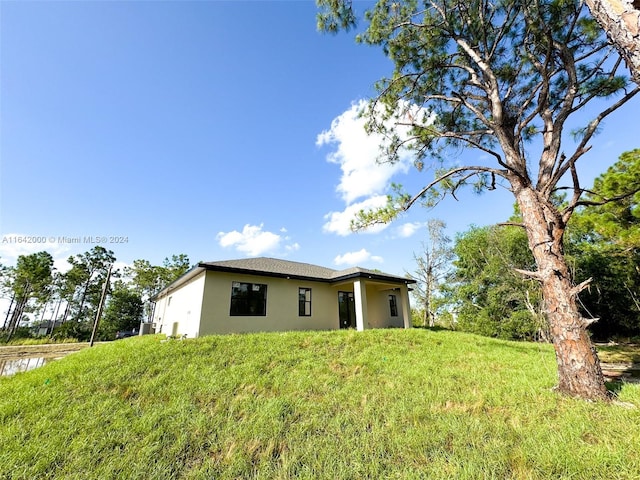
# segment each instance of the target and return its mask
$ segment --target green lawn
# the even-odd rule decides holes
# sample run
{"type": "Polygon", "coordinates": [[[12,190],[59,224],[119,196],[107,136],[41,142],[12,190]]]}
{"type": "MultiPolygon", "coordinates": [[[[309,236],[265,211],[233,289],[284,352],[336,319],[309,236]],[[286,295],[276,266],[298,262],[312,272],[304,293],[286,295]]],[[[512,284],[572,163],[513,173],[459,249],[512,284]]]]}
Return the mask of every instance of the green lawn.
{"type": "MultiPolygon", "coordinates": [[[[395,478],[464,479],[640,479],[640,409],[618,404],[597,404],[562,397],[550,391],[555,382],[555,358],[550,345],[505,342],[461,333],[418,330],[347,331],[215,336],[194,340],[162,342],[159,336],[137,337],[84,350],[36,370],[0,380],[0,478],[141,479],[289,479],[391,479],[395,478]]],[[[640,386],[624,384],[618,391],[620,401],[640,407],[640,386]]]]}

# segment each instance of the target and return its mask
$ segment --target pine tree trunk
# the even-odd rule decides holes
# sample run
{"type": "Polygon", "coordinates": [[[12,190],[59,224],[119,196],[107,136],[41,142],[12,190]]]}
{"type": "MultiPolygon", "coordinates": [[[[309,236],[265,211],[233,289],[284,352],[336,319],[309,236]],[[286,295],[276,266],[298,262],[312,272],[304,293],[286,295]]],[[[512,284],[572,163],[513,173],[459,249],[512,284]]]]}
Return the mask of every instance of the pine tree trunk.
{"type": "Polygon", "coordinates": [[[586,329],[589,322],[583,318],[578,309],[576,299],[580,289],[573,284],[570,272],[564,256],[563,241],[565,226],[557,209],[547,201],[536,191],[530,188],[524,188],[515,192],[527,232],[530,247],[533,253],[538,269],[534,275],[541,282],[546,314],[550,329],[551,339],[555,349],[558,371],[558,383],[557,388],[560,392],[577,397],[596,400],[605,400],[609,398],[604,382],[599,360],[586,329]]]}
{"type": "Polygon", "coordinates": [[[15,293],[13,293],[11,298],[11,302],[6,314],[5,320],[2,329],[3,331],[7,331],[9,328],[9,320],[10,316],[15,300],[15,293]]]}
{"type": "Polygon", "coordinates": [[[68,300],[66,304],[61,323],[65,323],[67,320],[69,315],[71,303],[71,300],[68,300]]]}
{"type": "Polygon", "coordinates": [[[81,321],[83,320],[82,315],[83,317],[83,310],[86,299],[87,292],[89,287],[89,281],[87,281],[83,288],[80,301],[79,300],[79,305],[77,313],[75,320],[77,321],[81,321]]]}
{"type": "Polygon", "coordinates": [[[635,82],[640,85],[640,1],[610,0],[585,0],[590,10],[592,15],[607,33],[607,35],[624,59],[635,82]]]}
{"type": "Polygon", "coordinates": [[[10,340],[13,336],[18,328],[24,312],[24,310],[29,299],[26,295],[18,299],[16,303],[9,322],[8,331],[8,336],[7,340],[10,340]]]}

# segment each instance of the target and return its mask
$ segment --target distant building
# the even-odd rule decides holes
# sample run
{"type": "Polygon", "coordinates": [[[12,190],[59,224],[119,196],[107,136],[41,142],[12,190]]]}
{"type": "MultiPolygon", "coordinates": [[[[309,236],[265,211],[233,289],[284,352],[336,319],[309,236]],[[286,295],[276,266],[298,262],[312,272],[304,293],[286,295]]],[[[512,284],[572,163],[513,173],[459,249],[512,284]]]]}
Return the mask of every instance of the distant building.
{"type": "Polygon", "coordinates": [[[52,334],[53,329],[61,325],[64,322],[60,321],[47,320],[47,321],[38,322],[31,325],[31,329],[32,333],[36,336],[47,336],[52,334]]]}

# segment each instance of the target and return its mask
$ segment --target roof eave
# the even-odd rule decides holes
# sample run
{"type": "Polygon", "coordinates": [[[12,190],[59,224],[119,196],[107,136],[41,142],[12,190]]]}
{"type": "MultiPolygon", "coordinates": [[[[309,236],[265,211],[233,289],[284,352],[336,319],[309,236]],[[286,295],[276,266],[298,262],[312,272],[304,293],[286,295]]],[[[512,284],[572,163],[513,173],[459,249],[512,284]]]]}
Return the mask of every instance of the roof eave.
{"type": "Polygon", "coordinates": [[[279,272],[274,272],[251,269],[247,269],[240,267],[232,267],[216,265],[212,265],[204,263],[200,263],[199,266],[209,271],[214,271],[230,273],[239,273],[248,275],[267,276],[265,277],[280,278],[313,281],[331,283],[333,279],[295,274],[291,274],[279,272]]]}
{"type": "Polygon", "coordinates": [[[333,278],[331,281],[333,283],[344,282],[342,281],[354,279],[362,278],[380,281],[387,283],[404,284],[406,285],[418,283],[414,280],[409,278],[393,277],[366,272],[355,272],[349,274],[333,278]]]}

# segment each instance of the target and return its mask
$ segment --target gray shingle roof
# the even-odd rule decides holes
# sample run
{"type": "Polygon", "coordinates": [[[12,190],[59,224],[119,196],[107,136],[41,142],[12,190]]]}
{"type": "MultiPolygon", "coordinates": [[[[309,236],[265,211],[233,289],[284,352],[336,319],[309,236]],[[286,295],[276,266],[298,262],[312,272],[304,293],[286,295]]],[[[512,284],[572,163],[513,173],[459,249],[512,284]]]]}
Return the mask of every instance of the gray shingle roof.
{"type": "Polygon", "coordinates": [[[385,280],[407,283],[416,283],[407,278],[376,271],[355,267],[344,270],[336,270],[329,268],[310,264],[265,257],[211,262],[204,262],[197,265],[209,270],[232,271],[242,271],[259,274],[267,274],[330,281],[334,281],[345,278],[364,276],[385,280]]]}
{"type": "Polygon", "coordinates": [[[199,265],[211,270],[221,269],[244,270],[259,273],[269,273],[308,277],[327,279],[331,279],[336,270],[305,263],[294,262],[271,258],[260,257],[258,258],[252,258],[212,262],[204,262],[199,265]]]}

